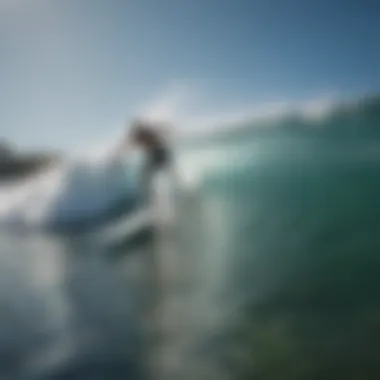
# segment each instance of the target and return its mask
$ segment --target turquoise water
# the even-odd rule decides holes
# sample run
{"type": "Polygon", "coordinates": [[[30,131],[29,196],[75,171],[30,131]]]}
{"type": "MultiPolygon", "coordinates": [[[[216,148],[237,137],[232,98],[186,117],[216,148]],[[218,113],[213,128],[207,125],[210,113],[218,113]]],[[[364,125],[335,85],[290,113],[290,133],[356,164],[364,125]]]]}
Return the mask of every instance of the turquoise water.
{"type": "MultiPolygon", "coordinates": [[[[182,245],[188,262],[182,266],[192,273],[193,289],[187,296],[194,301],[188,309],[201,316],[197,346],[202,353],[195,362],[208,373],[195,378],[275,379],[376,379],[380,373],[378,346],[380,335],[380,197],[379,154],[380,140],[364,139],[360,142],[342,138],[337,140],[304,135],[294,134],[236,139],[188,152],[183,162],[191,176],[182,175],[188,191],[186,201],[182,201],[182,245]]],[[[195,371],[194,363],[186,371],[195,371]]]]}
{"type": "Polygon", "coordinates": [[[179,189],[175,202],[176,219],[173,228],[156,233],[157,246],[149,250],[143,241],[132,247],[122,241],[114,246],[101,245],[101,241],[81,235],[18,233],[1,235],[1,273],[0,370],[5,379],[125,379],[289,379],[377,379],[380,373],[378,347],[380,335],[380,218],[378,141],[372,139],[359,143],[341,139],[337,141],[291,136],[269,136],[265,138],[219,143],[193,149],[179,156],[179,189]]]}

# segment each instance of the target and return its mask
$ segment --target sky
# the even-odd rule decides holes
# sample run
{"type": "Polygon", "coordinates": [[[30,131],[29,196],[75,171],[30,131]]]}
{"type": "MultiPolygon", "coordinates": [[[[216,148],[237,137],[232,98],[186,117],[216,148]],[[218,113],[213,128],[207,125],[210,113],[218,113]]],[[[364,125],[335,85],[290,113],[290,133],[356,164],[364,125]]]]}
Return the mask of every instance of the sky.
{"type": "Polygon", "coordinates": [[[91,142],[116,139],[128,121],[140,115],[171,121],[188,130],[222,120],[237,120],[254,109],[285,101],[323,98],[328,94],[359,94],[380,89],[380,51],[378,47],[380,3],[376,0],[101,0],[0,0],[0,137],[7,138],[23,148],[47,147],[70,150],[91,142]]]}

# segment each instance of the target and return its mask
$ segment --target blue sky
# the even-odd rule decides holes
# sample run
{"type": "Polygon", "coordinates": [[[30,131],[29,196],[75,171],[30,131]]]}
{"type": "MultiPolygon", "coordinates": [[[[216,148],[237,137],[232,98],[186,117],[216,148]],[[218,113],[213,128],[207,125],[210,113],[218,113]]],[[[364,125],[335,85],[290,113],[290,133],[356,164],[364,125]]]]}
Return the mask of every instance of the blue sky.
{"type": "Polygon", "coordinates": [[[214,116],[230,110],[232,115],[257,104],[270,103],[280,99],[312,99],[329,92],[348,94],[359,94],[380,88],[380,50],[378,46],[380,7],[375,0],[91,0],[0,0],[0,136],[8,138],[25,147],[55,147],[69,149],[91,141],[99,141],[119,134],[126,120],[143,112],[173,119],[178,122],[199,115],[214,121],[214,116]]]}

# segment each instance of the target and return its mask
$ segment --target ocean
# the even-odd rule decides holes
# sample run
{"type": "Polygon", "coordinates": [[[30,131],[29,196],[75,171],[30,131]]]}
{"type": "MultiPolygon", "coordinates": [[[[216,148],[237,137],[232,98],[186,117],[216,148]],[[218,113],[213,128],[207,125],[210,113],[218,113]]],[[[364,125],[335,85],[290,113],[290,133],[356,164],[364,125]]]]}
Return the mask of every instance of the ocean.
{"type": "MultiPolygon", "coordinates": [[[[156,192],[157,216],[155,226],[137,239],[123,238],[123,228],[141,208],[141,204],[130,201],[126,213],[118,216],[117,238],[102,234],[104,226],[98,225],[90,233],[46,230],[65,210],[65,220],[69,225],[78,220],[78,204],[70,208],[60,185],[60,197],[52,190],[44,215],[31,219],[29,206],[9,208],[2,221],[12,220],[11,228],[4,226],[0,239],[1,274],[0,377],[6,379],[237,379],[289,380],[336,379],[379,379],[380,369],[377,343],[380,336],[380,233],[380,149],[380,138],[374,133],[377,114],[354,110],[343,115],[328,114],[313,122],[298,120],[295,128],[289,127],[289,119],[277,121],[275,127],[264,132],[249,126],[230,135],[217,136],[177,150],[174,177],[156,192]],[[170,223],[162,217],[169,208],[171,213],[170,223]],[[344,119],[351,126],[345,134],[344,119]],[[52,208],[58,198],[63,206],[52,208]]],[[[93,198],[79,214],[88,213],[86,220],[99,219],[125,192],[128,174],[104,168],[97,173],[97,181],[83,180],[79,191],[76,183],[73,191],[79,201],[95,187],[107,182],[108,190],[93,198]],[[98,204],[96,217],[90,215],[98,204]]],[[[115,228],[107,224],[108,232],[115,228]]]]}
{"type": "MultiPolygon", "coordinates": [[[[379,374],[379,362],[376,348],[379,335],[380,276],[379,242],[380,222],[379,210],[380,170],[379,152],[380,142],[373,139],[363,141],[320,139],[304,136],[273,136],[206,149],[211,161],[203,166],[203,177],[198,177],[197,195],[184,219],[192,226],[191,249],[184,254],[194,258],[197,276],[197,294],[204,302],[197,308],[206,310],[204,318],[213,316],[207,331],[200,333],[199,342],[203,344],[209,338],[208,347],[199,358],[200,363],[208,357],[207,365],[211,365],[219,371],[213,375],[205,374],[202,378],[260,379],[376,379],[379,374]]],[[[201,378],[193,374],[189,378],[201,378]]]]}

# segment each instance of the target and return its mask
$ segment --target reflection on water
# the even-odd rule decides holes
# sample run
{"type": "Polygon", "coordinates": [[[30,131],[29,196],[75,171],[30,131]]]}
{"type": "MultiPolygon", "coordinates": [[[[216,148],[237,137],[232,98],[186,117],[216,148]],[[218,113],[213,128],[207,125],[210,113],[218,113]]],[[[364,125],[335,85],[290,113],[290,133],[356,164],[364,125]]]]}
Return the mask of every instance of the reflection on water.
{"type": "Polygon", "coordinates": [[[141,378],[141,338],[139,331],[142,293],[144,289],[141,284],[143,278],[142,263],[138,261],[139,255],[120,257],[117,263],[109,260],[105,251],[93,246],[89,242],[54,236],[43,236],[35,234],[15,235],[1,235],[1,277],[0,297],[1,307],[0,340],[0,369],[2,378],[17,379],[88,379],[92,378],[109,379],[141,378]]]}

